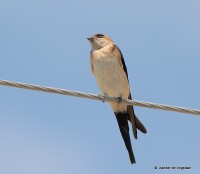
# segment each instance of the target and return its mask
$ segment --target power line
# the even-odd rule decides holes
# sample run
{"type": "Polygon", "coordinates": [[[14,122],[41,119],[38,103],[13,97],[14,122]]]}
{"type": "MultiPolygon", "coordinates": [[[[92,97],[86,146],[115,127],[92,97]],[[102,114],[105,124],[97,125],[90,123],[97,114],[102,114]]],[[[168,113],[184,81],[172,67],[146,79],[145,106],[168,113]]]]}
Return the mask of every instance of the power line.
{"type": "MultiPolygon", "coordinates": [[[[111,101],[118,102],[118,99],[113,97],[100,95],[82,92],[69,90],[55,88],[42,86],[30,84],[20,83],[21,82],[16,82],[5,80],[0,80],[0,85],[6,86],[19,88],[32,90],[44,92],[53,93],[64,95],[73,96],[77,97],[90,99],[95,100],[107,101],[107,102],[111,101]]],[[[121,99],[123,100],[119,102],[123,102],[124,102],[128,104],[128,105],[132,105],[142,107],[150,108],[154,109],[158,109],[170,111],[185,113],[189,114],[200,115],[200,110],[196,109],[184,108],[185,107],[172,106],[161,104],[147,102],[132,100],[121,99]]]]}

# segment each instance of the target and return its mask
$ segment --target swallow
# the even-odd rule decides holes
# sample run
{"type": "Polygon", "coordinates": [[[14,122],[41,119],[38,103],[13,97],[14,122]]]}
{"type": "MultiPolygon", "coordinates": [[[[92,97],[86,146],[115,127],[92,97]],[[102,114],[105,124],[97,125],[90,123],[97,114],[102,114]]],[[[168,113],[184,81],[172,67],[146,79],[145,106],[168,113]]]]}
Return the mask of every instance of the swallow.
{"type": "Polygon", "coordinates": [[[137,129],[143,133],[147,133],[147,130],[135,114],[133,106],[127,104],[123,102],[120,102],[122,98],[125,99],[132,99],[130,89],[127,69],[125,63],[123,55],[119,48],[113,41],[110,37],[104,34],[95,34],[88,38],[92,48],[90,54],[91,71],[94,75],[101,92],[105,96],[115,97],[115,98],[119,99],[119,102],[115,102],[113,101],[109,102],[109,103],[113,110],[116,117],[119,128],[127,150],[129,155],[130,161],[132,164],[136,162],[132,148],[130,136],[129,131],[128,120],[131,124],[134,137],[137,139],[137,129]]]}

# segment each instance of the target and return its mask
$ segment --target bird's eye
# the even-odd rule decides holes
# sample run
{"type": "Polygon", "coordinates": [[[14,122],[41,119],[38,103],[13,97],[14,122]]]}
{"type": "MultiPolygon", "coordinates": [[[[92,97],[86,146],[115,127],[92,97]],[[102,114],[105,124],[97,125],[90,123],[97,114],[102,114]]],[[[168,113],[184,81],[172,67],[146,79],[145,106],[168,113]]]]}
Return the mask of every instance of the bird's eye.
{"type": "Polygon", "coordinates": [[[96,34],[97,37],[104,37],[104,34],[96,34]]]}

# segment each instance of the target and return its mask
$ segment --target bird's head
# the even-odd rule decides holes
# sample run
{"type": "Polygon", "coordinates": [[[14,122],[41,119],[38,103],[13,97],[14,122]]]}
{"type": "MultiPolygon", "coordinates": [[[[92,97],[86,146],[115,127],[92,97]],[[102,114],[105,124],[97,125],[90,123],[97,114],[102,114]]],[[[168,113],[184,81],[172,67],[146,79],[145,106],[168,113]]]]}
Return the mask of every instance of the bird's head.
{"type": "Polygon", "coordinates": [[[106,35],[102,34],[96,34],[86,39],[90,40],[89,41],[91,45],[93,50],[97,50],[102,48],[106,45],[110,43],[113,43],[112,39],[106,35]]]}

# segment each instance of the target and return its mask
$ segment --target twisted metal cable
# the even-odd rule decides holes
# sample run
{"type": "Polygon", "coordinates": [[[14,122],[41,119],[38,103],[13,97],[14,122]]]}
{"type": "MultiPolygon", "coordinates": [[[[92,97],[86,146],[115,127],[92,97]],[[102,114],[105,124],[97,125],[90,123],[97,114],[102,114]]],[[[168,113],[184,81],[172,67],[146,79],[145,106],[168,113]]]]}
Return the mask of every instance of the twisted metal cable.
{"type": "MultiPolygon", "coordinates": [[[[112,101],[119,102],[117,98],[115,98],[107,96],[93,94],[76,91],[67,90],[49,87],[35,85],[16,82],[5,80],[0,80],[0,85],[12,87],[27,89],[32,90],[59,94],[84,98],[96,100],[107,101],[107,102],[112,101]]],[[[132,100],[121,99],[123,100],[120,102],[124,102],[128,104],[128,105],[132,105],[142,107],[150,108],[154,109],[158,109],[170,111],[185,113],[189,114],[200,115],[200,110],[196,109],[184,108],[185,107],[172,106],[161,104],[147,102],[132,100]]]]}

